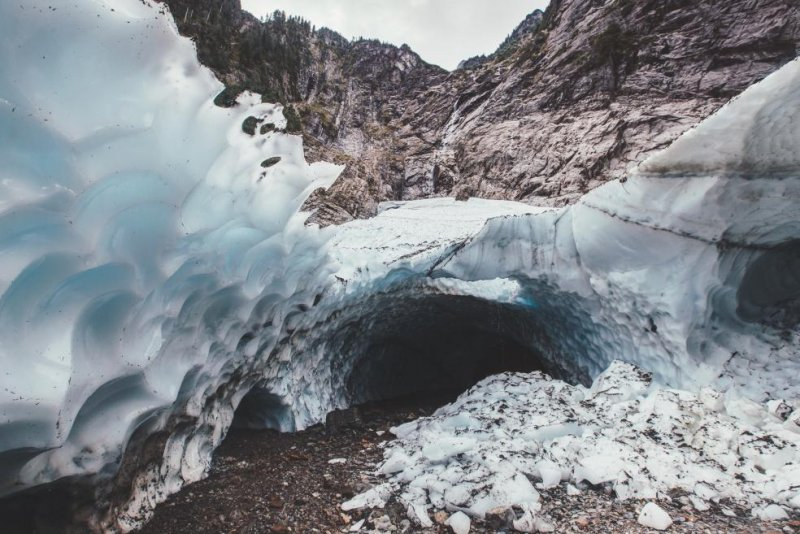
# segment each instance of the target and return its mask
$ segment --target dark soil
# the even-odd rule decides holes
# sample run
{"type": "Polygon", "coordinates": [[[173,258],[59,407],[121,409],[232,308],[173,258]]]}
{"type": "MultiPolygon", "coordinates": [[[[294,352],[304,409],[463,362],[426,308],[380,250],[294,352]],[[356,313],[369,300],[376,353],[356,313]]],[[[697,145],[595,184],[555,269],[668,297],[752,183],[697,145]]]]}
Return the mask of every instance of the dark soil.
{"type": "MultiPolygon", "coordinates": [[[[338,505],[370,487],[377,481],[369,475],[384,455],[380,443],[390,439],[389,427],[430,414],[439,406],[452,400],[456,395],[419,398],[372,403],[359,407],[355,419],[346,413],[335,419],[347,421],[339,424],[318,425],[301,432],[282,434],[276,431],[232,429],[216,453],[209,477],[186,488],[159,506],[154,516],[141,532],[152,534],[213,532],[226,533],[340,532],[360,520],[368,518],[370,511],[342,512],[338,505]],[[346,458],[346,463],[328,464],[330,459],[346,458]]],[[[398,519],[397,526],[406,514],[395,504],[398,519]]],[[[441,532],[450,532],[449,528],[441,527],[441,532]]]]}

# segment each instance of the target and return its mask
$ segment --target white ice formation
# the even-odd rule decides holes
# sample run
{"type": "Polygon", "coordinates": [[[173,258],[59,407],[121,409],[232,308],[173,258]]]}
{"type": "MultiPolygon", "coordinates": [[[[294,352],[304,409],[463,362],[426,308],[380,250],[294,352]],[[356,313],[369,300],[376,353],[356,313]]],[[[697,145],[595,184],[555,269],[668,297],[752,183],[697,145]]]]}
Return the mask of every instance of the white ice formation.
{"type": "MultiPolygon", "coordinates": [[[[393,496],[415,511],[414,518],[440,508],[482,518],[491,510],[514,508],[533,525],[551,523],[538,515],[545,497],[541,491],[563,484],[609,486],[618,499],[668,499],[672,489],[686,494],[697,510],[707,510],[710,502],[737,505],[760,517],[786,517],[786,509],[800,508],[800,399],[791,403],[777,401],[764,405],[742,398],[728,397],[706,386],[696,393],[653,385],[651,375],[634,366],[616,361],[587,388],[555,380],[540,372],[499,374],[485,379],[431,416],[391,429],[398,439],[388,445],[378,472],[388,478],[369,505],[378,507],[393,496]]],[[[653,504],[642,511],[647,527],[663,529],[670,525],[669,516],[653,504]]],[[[357,495],[345,508],[365,506],[366,498],[357,495]]]]}
{"type": "Polygon", "coordinates": [[[249,115],[280,128],[286,124],[280,108],[245,93],[233,109],[217,108],[212,100],[224,87],[198,62],[191,41],[179,37],[171,18],[159,4],[137,0],[42,1],[0,2],[0,274],[0,495],[72,475],[96,474],[105,479],[116,471],[124,447],[162,431],[160,441],[149,441],[154,457],[129,454],[133,477],[123,482],[132,501],[119,503],[113,520],[123,529],[134,526],[161,497],[204,475],[212,451],[227,430],[239,399],[262,376],[263,354],[270,354],[292,314],[310,306],[330,271],[319,232],[305,227],[299,208],[311,190],[336,178],[338,166],[306,163],[300,138],[278,133],[247,135],[241,125],[249,115]],[[263,169],[260,162],[278,154],[279,164],[263,169]]]}
{"type": "MultiPolygon", "coordinates": [[[[800,65],[796,60],[751,89],[624,181],[601,186],[570,208],[542,210],[511,203],[440,200],[385,205],[379,217],[323,232],[306,226],[299,208],[310,191],[335,179],[339,167],[305,163],[300,138],[276,132],[246,134],[241,127],[246,117],[283,127],[281,109],[245,93],[235,108],[221,109],[211,103],[222,87],[196,60],[191,42],[179,37],[168,15],[148,0],[29,1],[0,3],[0,464],[0,495],[74,476],[91,475],[102,491],[94,528],[133,529],[168,494],[205,475],[212,452],[236,416],[244,424],[295,430],[322,420],[328,411],[361,400],[445,386],[466,388],[489,371],[541,369],[569,383],[588,385],[616,359],[650,371],[656,383],[695,392],[709,385],[732,399],[797,399],[800,236],[800,65]],[[280,156],[278,165],[261,167],[262,160],[280,156]]],[[[540,472],[552,484],[556,467],[548,464],[540,472]]],[[[455,442],[430,454],[468,447],[455,442]]],[[[521,477],[514,491],[530,490],[521,477]]]]}

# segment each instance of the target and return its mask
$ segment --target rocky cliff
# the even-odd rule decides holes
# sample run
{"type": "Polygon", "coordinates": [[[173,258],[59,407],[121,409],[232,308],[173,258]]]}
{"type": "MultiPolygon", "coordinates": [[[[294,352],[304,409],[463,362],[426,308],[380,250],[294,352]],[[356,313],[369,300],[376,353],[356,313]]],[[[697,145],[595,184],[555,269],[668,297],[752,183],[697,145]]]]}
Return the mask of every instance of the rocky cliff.
{"type": "Polygon", "coordinates": [[[369,40],[348,41],[330,30],[313,28],[308,22],[278,14],[262,22],[241,11],[237,0],[167,0],[181,31],[196,40],[200,59],[215,71],[233,92],[249,88],[286,104],[291,128],[304,134],[308,160],[324,159],[346,164],[346,169],[330,190],[315,192],[306,207],[316,210],[311,220],[324,225],[374,215],[378,201],[444,196],[514,199],[537,205],[567,205],[604,182],[618,178],[648,154],[663,147],[740,92],[797,55],[800,41],[800,10],[794,0],[553,0],[546,13],[533,12],[492,55],[470,59],[452,74],[428,64],[407,47],[396,47],[369,40]]]}

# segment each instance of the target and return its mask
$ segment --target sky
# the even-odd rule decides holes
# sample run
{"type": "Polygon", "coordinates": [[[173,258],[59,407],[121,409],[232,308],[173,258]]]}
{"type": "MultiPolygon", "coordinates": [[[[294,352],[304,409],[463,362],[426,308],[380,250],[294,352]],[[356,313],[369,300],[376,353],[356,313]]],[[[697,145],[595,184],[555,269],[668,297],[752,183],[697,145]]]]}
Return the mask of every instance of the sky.
{"type": "Polygon", "coordinates": [[[374,38],[397,45],[407,44],[426,61],[452,71],[461,60],[477,55],[492,53],[511,31],[533,10],[546,8],[549,0],[241,0],[244,8],[259,17],[280,9],[291,15],[299,15],[318,27],[326,26],[349,38],[359,37],[374,38]]]}

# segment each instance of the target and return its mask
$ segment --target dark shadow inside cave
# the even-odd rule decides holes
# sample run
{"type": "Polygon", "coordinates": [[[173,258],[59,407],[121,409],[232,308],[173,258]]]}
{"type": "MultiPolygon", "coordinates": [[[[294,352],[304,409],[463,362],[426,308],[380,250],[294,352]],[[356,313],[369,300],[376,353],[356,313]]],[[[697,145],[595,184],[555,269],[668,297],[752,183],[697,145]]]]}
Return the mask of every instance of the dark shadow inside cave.
{"type": "MultiPolygon", "coordinates": [[[[590,384],[588,372],[572,358],[565,357],[542,326],[542,321],[558,321],[556,317],[530,302],[506,303],[470,296],[436,293],[424,288],[407,286],[397,290],[374,293],[355,305],[332,313],[327,323],[314,333],[317,339],[312,350],[321,350],[330,366],[333,392],[345,405],[354,406],[374,401],[426,399],[437,398],[451,400],[485,377],[504,372],[529,372],[538,370],[573,384],[590,384]]],[[[256,385],[241,401],[236,411],[233,426],[240,429],[271,429],[291,431],[296,429],[292,408],[283,399],[266,389],[267,385],[256,385]]]]}
{"type": "Polygon", "coordinates": [[[338,356],[332,364],[347,372],[346,386],[349,398],[356,403],[440,391],[463,391],[487,376],[508,371],[528,372],[542,370],[554,377],[574,383],[586,381],[578,370],[563,367],[564,361],[553,357],[545,334],[537,323],[541,315],[527,306],[495,302],[475,297],[440,294],[419,294],[384,300],[377,306],[369,306],[371,313],[349,322],[335,334],[336,338],[331,346],[337,349],[338,356]]]}
{"type": "Polygon", "coordinates": [[[739,317],[749,322],[755,322],[781,329],[792,329],[800,323],[800,241],[795,240],[763,252],[748,268],[743,277],[737,293],[737,312],[739,317]]]}
{"type": "Polygon", "coordinates": [[[240,402],[235,412],[232,427],[243,429],[273,429],[283,431],[292,431],[296,429],[293,416],[290,407],[285,404],[280,397],[261,387],[256,386],[250,390],[240,402]]]}

